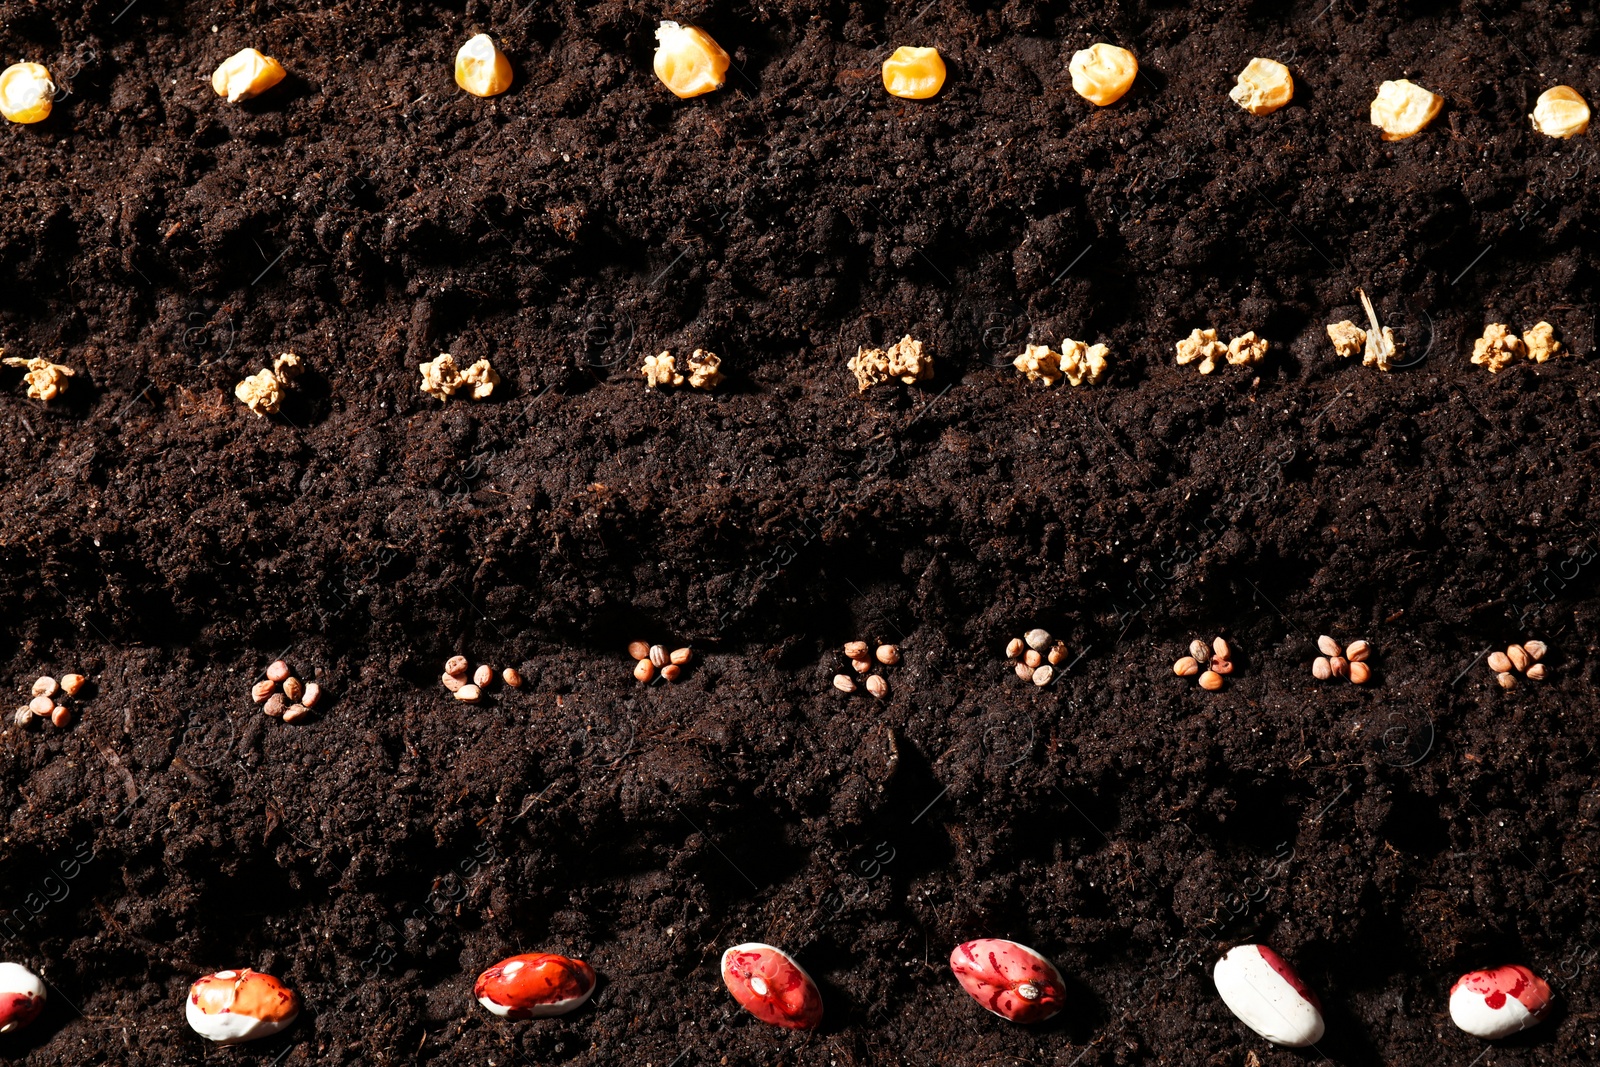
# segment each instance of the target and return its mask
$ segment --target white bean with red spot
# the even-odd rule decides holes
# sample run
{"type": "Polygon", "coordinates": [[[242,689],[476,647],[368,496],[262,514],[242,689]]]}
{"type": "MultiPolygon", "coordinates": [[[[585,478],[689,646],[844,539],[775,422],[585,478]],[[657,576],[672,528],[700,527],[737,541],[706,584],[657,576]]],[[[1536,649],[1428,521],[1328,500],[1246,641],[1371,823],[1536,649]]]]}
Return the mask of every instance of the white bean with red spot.
{"type": "Polygon", "coordinates": [[[1312,1045],[1322,1038],[1325,1028],[1320,1003],[1294,970],[1272,949],[1263,945],[1243,945],[1232,949],[1215,965],[1213,977],[1219,994],[1227,1007],[1250,1029],[1274,1044],[1297,1048],[1312,1045]]]}
{"type": "Polygon", "coordinates": [[[1461,1029],[1477,1037],[1492,1040],[1506,1037],[1538,1024],[1548,1012],[1552,1000],[1549,986],[1524,966],[1510,965],[1471,972],[1459,978],[1450,990],[1449,1009],[1452,1020],[1461,1029]]]}
{"type": "Polygon", "coordinates": [[[190,988],[185,1004],[186,1021],[196,1033],[219,1044],[234,1044],[267,1037],[289,1027],[298,1016],[300,1008],[298,996],[274,976],[248,969],[220,971],[200,978],[190,988]]]}
{"type": "Polygon", "coordinates": [[[23,1028],[35,1020],[43,1011],[46,999],[46,988],[41,979],[26,968],[16,963],[6,962],[0,964],[0,1035],[23,1028]]]}

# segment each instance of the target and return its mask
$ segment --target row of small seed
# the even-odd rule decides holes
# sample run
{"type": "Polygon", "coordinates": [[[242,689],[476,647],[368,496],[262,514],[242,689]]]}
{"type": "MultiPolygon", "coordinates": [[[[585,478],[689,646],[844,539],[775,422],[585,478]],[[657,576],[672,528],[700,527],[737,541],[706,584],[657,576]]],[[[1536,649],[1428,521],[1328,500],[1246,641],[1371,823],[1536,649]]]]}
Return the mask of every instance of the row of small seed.
{"type": "Polygon", "coordinates": [[[28,727],[37,719],[49,719],[53,726],[65,729],[73,720],[73,714],[70,708],[56,699],[58,693],[67,698],[76,697],[88,680],[82,674],[70,673],[62,676],[59,682],[51,676],[39,676],[31,686],[31,699],[27,705],[17,708],[13,722],[20,727],[28,727]]]}
{"type": "MultiPolygon", "coordinates": [[[[846,643],[842,649],[857,674],[866,674],[873,669],[873,662],[867,657],[870,650],[877,662],[887,667],[897,665],[901,658],[899,647],[891,644],[881,644],[873,651],[867,642],[857,640],[846,643]]],[[[869,694],[878,699],[886,697],[888,693],[888,683],[880,674],[874,673],[868,676],[864,684],[869,694]]],[[[838,673],[833,676],[833,687],[842,693],[854,693],[857,689],[857,683],[848,674],[838,673]]]]}
{"type": "Polygon", "coordinates": [[[292,723],[308,716],[321,698],[321,685],[315,681],[304,683],[292,674],[288,664],[280,659],[267,666],[265,679],[255,683],[251,691],[253,701],[261,706],[264,714],[292,723]],[[282,692],[275,691],[281,683],[282,692]]]}
{"type": "Polygon", "coordinates": [[[1049,684],[1053,680],[1056,668],[1067,659],[1069,653],[1065,643],[1053,639],[1052,635],[1046,630],[1036,628],[1029,631],[1021,638],[1013,638],[1008,642],[1005,652],[1008,659],[1015,661],[1014,671],[1020,679],[1042,687],[1049,684]]]}
{"type": "Polygon", "coordinates": [[[629,655],[635,659],[634,677],[641,683],[649,683],[658,671],[666,682],[676,682],[682,677],[684,669],[692,659],[692,650],[686,646],[668,652],[663,645],[652,645],[642,641],[633,641],[628,646],[629,655]]]}
{"type": "MultiPolygon", "coordinates": [[[[477,704],[492,683],[495,676],[493,668],[487,664],[481,664],[473,671],[469,681],[468,672],[471,663],[466,657],[458,654],[447,660],[440,682],[458,701],[477,704]]],[[[519,689],[522,684],[522,678],[516,668],[508,667],[501,672],[501,679],[508,686],[519,689]]]]}

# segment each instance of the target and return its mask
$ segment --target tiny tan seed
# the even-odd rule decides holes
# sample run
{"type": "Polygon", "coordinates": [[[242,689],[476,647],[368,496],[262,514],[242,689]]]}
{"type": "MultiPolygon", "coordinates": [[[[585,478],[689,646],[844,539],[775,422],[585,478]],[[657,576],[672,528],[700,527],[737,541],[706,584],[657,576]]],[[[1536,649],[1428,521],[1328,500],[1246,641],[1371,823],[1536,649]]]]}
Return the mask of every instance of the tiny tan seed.
{"type": "Polygon", "coordinates": [[[1498,674],[1508,672],[1511,668],[1512,664],[1508,655],[1504,652],[1496,651],[1490,653],[1487,659],[1487,664],[1490,670],[1498,674]]]}
{"type": "Polygon", "coordinates": [[[1346,677],[1349,665],[1347,660],[1339,656],[1329,657],[1329,666],[1331,675],[1335,677],[1346,677]]]}
{"type": "Polygon", "coordinates": [[[1230,649],[1228,644],[1222,637],[1216,637],[1213,642],[1213,650],[1216,656],[1226,659],[1230,657],[1230,649]]]}
{"type": "Polygon", "coordinates": [[[1022,654],[1025,646],[1023,641],[1019,638],[1012,638],[1008,643],[1006,647],[1006,656],[1013,659],[1022,654]]]}
{"type": "Polygon", "coordinates": [[[55,694],[58,687],[55,679],[48,676],[41,676],[33,683],[31,695],[51,697],[55,694]]]}
{"type": "Polygon", "coordinates": [[[676,664],[669,663],[661,669],[661,674],[664,679],[669,682],[674,682],[678,681],[682,674],[682,667],[676,664]]]}
{"type": "Polygon", "coordinates": [[[66,707],[62,705],[55,705],[52,710],[50,717],[53,725],[59,728],[64,728],[70,725],[73,719],[72,712],[66,707]]]}
{"type": "Polygon", "coordinates": [[[664,647],[660,645],[651,645],[649,651],[649,660],[655,668],[659,668],[665,666],[669,662],[669,658],[664,647]]]}
{"type": "Polygon", "coordinates": [[[647,643],[640,641],[632,641],[628,646],[628,653],[630,657],[636,660],[641,660],[648,659],[649,655],[650,647],[647,643]]]}
{"type": "Polygon", "coordinates": [[[1324,656],[1319,656],[1314,659],[1312,666],[1312,672],[1315,679],[1322,680],[1326,680],[1330,678],[1332,674],[1330,664],[1328,658],[1324,656]]]}
{"type": "Polygon", "coordinates": [[[304,684],[297,678],[292,676],[284,680],[283,686],[284,694],[290,702],[299,702],[300,699],[304,692],[304,684]]]}
{"type": "Polygon", "coordinates": [[[1030,649],[1024,654],[1023,661],[1029,668],[1036,668],[1040,666],[1043,661],[1038,651],[1030,649]]]}
{"type": "Polygon", "coordinates": [[[282,693],[274,693],[264,702],[262,709],[265,714],[272,717],[277,717],[282,715],[287,702],[282,693]]]}
{"type": "Polygon", "coordinates": [[[87,680],[82,674],[70,673],[62,676],[60,682],[62,691],[69,697],[74,697],[82,690],[87,680]]]}
{"type": "Polygon", "coordinates": [[[865,674],[872,669],[872,662],[868,659],[864,658],[852,659],[852,665],[855,671],[859,674],[865,674]]]}
{"type": "Polygon", "coordinates": [[[1032,681],[1037,686],[1045,686],[1054,678],[1054,668],[1046,664],[1038,667],[1032,672],[1032,681]]]}
{"type": "Polygon", "coordinates": [[[505,684],[513,688],[520,688],[523,683],[521,675],[515,668],[507,667],[502,672],[502,679],[505,684]]]}
{"type": "Polygon", "coordinates": [[[1209,659],[1211,651],[1204,641],[1197,639],[1192,641],[1189,647],[1190,654],[1197,662],[1209,659]]]}
{"type": "Polygon", "coordinates": [[[634,676],[639,682],[646,683],[650,681],[653,677],[655,672],[655,667],[647,657],[637,662],[633,672],[634,676]]]}
{"type": "Polygon", "coordinates": [[[1370,644],[1364,640],[1357,640],[1349,645],[1345,651],[1345,657],[1350,663],[1364,662],[1370,657],[1370,644]]]}
{"type": "Polygon", "coordinates": [[[1541,663],[1534,663],[1527,670],[1526,675],[1529,679],[1536,680],[1543,680],[1546,676],[1546,667],[1541,663]]]}
{"type": "Polygon", "coordinates": [[[843,674],[836,674],[833,679],[833,686],[839,691],[845,693],[853,693],[856,689],[856,684],[853,679],[843,674]]]}
{"type": "Polygon", "coordinates": [[[1068,648],[1062,643],[1058,642],[1051,649],[1047,657],[1047,661],[1054,666],[1058,666],[1068,658],[1068,648]]]}
{"type": "Polygon", "coordinates": [[[871,675],[866,682],[866,688],[873,697],[881,699],[887,695],[888,687],[886,682],[880,675],[871,675]]]}
{"type": "Polygon", "coordinates": [[[1542,659],[1548,650],[1548,646],[1544,642],[1535,640],[1523,643],[1523,647],[1533,661],[1537,662],[1542,659]]]}
{"type": "Polygon", "coordinates": [[[320,698],[321,689],[319,683],[313,681],[305,684],[304,693],[300,701],[306,708],[314,708],[320,698]]]}
{"type": "Polygon", "coordinates": [[[1223,679],[1221,675],[1213,671],[1208,670],[1201,674],[1199,678],[1199,683],[1202,688],[1209,691],[1215,691],[1220,689],[1223,684],[1223,679]]]}
{"type": "Polygon", "coordinates": [[[457,655],[451,657],[447,662],[444,669],[446,673],[464,679],[469,668],[469,662],[465,656],[457,655]]]}
{"type": "Polygon", "coordinates": [[[481,691],[476,685],[470,684],[464,684],[454,692],[455,699],[469,703],[474,703],[478,702],[481,696],[481,691]]]}
{"type": "Polygon", "coordinates": [[[684,647],[673,650],[669,656],[671,664],[682,666],[688,664],[692,657],[692,651],[689,647],[684,647]]]}
{"type": "Polygon", "coordinates": [[[865,658],[871,649],[867,642],[856,640],[845,643],[843,649],[845,656],[853,661],[865,658]]]}
{"type": "Polygon", "coordinates": [[[304,705],[300,703],[294,703],[284,710],[282,717],[282,721],[286,723],[293,723],[309,715],[309,709],[304,705]]]}
{"type": "Polygon", "coordinates": [[[290,676],[290,670],[286,662],[280,659],[268,666],[266,670],[266,678],[275,683],[280,683],[290,676]]]}
{"type": "Polygon", "coordinates": [[[1503,689],[1510,690],[1514,688],[1516,684],[1516,679],[1515,675],[1508,672],[1501,672],[1496,675],[1496,679],[1498,683],[1503,689]]]}
{"type": "Polygon", "coordinates": [[[1182,677],[1191,677],[1200,673],[1200,666],[1193,656],[1184,656],[1176,661],[1173,668],[1176,675],[1182,677]]]}
{"type": "Polygon", "coordinates": [[[450,673],[441,674],[441,684],[448,690],[452,692],[457,692],[465,683],[462,678],[450,673]]]}
{"type": "Polygon", "coordinates": [[[486,688],[492,681],[494,674],[492,667],[486,664],[483,664],[478,666],[473,675],[473,684],[477,685],[480,689],[486,688]]]}
{"type": "Polygon", "coordinates": [[[898,664],[901,658],[901,654],[898,646],[891,644],[879,645],[875,652],[875,657],[881,665],[892,666],[898,664]]]}
{"type": "Polygon", "coordinates": [[[1329,657],[1338,656],[1341,650],[1339,643],[1332,637],[1328,635],[1323,635],[1318,637],[1317,642],[1317,646],[1320,652],[1325,656],[1329,657]]]}
{"type": "Polygon", "coordinates": [[[1027,632],[1023,637],[1028,647],[1036,651],[1043,651],[1051,643],[1051,635],[1045,630],[1037,628],[1027,632]]]}
{"type": "Polygon", "coordinates": [[[42,717],[50,715],[56,703],[50,697],[41,695],[32,698],[28,706],[31,712],[42,717]]]}
{"type": "Polygon", "coordinates": [[[1350,663],[1348,667],[1350,681],[1355,684],[1365,684],[1370,676],[1370,669],[1365,661],[1356,661],[1350,663]]]}
{"type": "Polygon", "coordinates": [[[1517,671],[1525,671],[1532,661],[1522,646],[1514,644],[1508,647],[1506,654],[1512,665],[1517,671]]]}
{"type": "Polygon", "coordinates": [[[1015,663],[1015,672],[1019,678],[1025,681],[1031,680],[1033,671],[1029,666],[1022,662],[1015,663]]]}
{"type": "Polygon", "coordinates": [[[260,703],[266,700],[273,692],[275,688],[275,683],[267,680],[263,680],[255,683],[252,687],[251,693],[253,702],[260,703]]]}

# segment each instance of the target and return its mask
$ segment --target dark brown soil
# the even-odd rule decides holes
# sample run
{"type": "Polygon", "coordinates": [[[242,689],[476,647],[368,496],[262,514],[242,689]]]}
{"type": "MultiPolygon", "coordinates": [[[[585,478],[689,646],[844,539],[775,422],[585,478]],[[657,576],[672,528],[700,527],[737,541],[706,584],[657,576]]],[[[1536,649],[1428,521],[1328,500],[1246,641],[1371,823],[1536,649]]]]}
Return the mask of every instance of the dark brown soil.
{"type": "Polygon", "coordinates": [[[0,2],[2,58],[44,60],[69,92],[46,124],[0,130],[0,344],[80,370],[67,402],[46,409],[0,374],[0,655],[18,698],[39,671],[92,674],[76,726],[0,735],[0,918],[5,956],[39,969],[55,990],[46,1016],[0,1051],[26,1065],[375,1064],[1472,1064],[1485,1047],[1449,1024],[1445,991],[1463,969],[1524,961],[1557,988],[1557,1016],[1481,1060],[1485,1065],[1594,1063],[1600,945],[1595,466],[1600,380],[1588,357],[1487,374],[1466,358],[1485,321],[1550,322],[1582,358],[1595,349],[1600,161],[1589,137],[1557,143],[1530,132],[1532,99],[1558,81],[1600,99],[1600,16],[1585,3],[928,3],[484,4],[0,2]],[[1329,1008],[1321,1055],[1272,1049],[1236,1024],[1209,985],[1214,953],[1256,938],[1294,960],[1329,1008]],[[1023,939],[1072,972],[1078,1003],[1050,1025],[1019,1029],[984,1013],[947,974],[949,949],[979,934],[1023,939]],[[198,972],[243,964],[276,972],[302,992],[308,1012],[286,1035],[224,1055],[183,1028],[180,998],[198,972]],[[822,982],[828,1019],[813,1035],[774,1031],[738,1011],[715,974],[720,950],[745,939],[784,945],[822,982]],[[508,1025],[471,1003],[473,976],[504,954],[543,949],[583,956],[602,974],[594,1001],[572,1016],[508,1025]],[[649,74],[656,17],[701,23],[735,55],[725,91],[681,103],[649,74]],[[1116,372],[1099,390],[1027,387],[1006,364],[1024,341],[1107,340],[1116,372]],[[1360,284],[1408,344],[1404,367],[1386,375],[1333,357],[1322,327],[1354,314],[1360,284]],[[1070,92],[1066,60],[1097,38],[1133,47],[1146,74],[1124,103],[1096,112],[1070,92]],[[935,381],[859,395],[843,364],[856,347],[910,332],[936,355],[935,381]],[[1365,119],[1377,82],[1405,75],[1449,100],[1430,132],[1386,146],[1365,119]],[[331,693],[309,726],[264,719],[246,689],[280,653],[331,693]],[[1172,342],[1201,325],[1268,337],[1268,361],[1203,378],[1172,363],[1172,342]],[[720,394],[647,394],[635,370],[644,353],[715,349],[732,374],[720,394]],[[416,364],[442,351],[494,361],[506,383],[486,404],[421,397],[416,364]],[[450,83],[453,50],[478,29],[495,33],[517,64],[516,88],[485,103],[450,83]],[[876,66],[897,43],[937,43],[952,79],[932,103],[886,98],[876,66]],[[261,101],[230,108],[206,84],[217,61],[249,44],[284,60],[291,81],[261,101]],[[288,348],[313,368],[282,418],[258,421],[231,398],[234,383],[288,348]],[[886,702],[835,693],[836,647],[855,637],[904,645],[886,702]],[[454,652],[520,666],[528,684],[471,709],[446,698],[435,676],[454,652]],[[1300,95],[1275,117],[1246,116],[1224,94],[1250,55],[1287,60],[1300,95]],[[1033,624],[1064,636],[1078,658],[1050,688],[1019,683],[998,651],[1033,624]],[[1375,685],[1316,685],[1308,668],[1320,632],[1374,643],[1375,685]],[[638,687],[622,649],[633,638],[691,643],[703,656],[681,684],[638,687]],[[1551,642],[1551,680],[1503,694],[1477,656],[1534,635],[1551,642]],[[1220,633],[1239,649],[1228,688],[1208,695],[1170,671],[1189,639],[1220,633]]]}

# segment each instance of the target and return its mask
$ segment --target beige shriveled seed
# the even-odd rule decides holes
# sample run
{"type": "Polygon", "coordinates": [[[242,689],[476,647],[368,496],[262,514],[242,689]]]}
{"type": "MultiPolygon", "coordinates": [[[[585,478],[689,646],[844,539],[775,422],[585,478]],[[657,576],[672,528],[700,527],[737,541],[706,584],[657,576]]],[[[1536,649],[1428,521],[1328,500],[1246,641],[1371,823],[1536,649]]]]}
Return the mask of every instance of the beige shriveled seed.
{"type": "Polygon", "coordinates": [[[641,641],[634,641],[629,643],[627,650],[630,657],[636,660],[648,659],[650,647],[648,643],[641,641]]]}
{"type": "Polygon", "coordinates": [[[1323,635],[1318,637],[1317,642],[1317,646],[1320,652],[1325,656],[1336,656],[1340,654],[1341,650],[1339,643],[1332,637],[1328,635],[1323,635]]]}
{"type": "Polygon", "coordinates": [[[1554,329],[1548,322],[1542,321],[1525,330],[1523,336],[1523,342],[1527,350],[1527,358],[1536,363],[1542,363],[1559,354],[1564,350],[1560,342],[1554,339],[1554,329]]]}
{"type": "Polygon", "coordinates": [[[1370,655],[1370,644],[1364,640],[1358,640],[1351,643],[1345,650],[1345,658],[1353,663],[1362,662],[1368,659],[1370,655]]]}
{"type": "Polygon", "coordinates": [[[636,680],[643,683],[647,683],[654,677],[655,671],[655,667],[648,658],[638,660],[636,664],[633,673],[636,680]]]}
{"type": "Polygon", "coordinates": [[[489,686],[493,680],[494,674],[492,667],[486,664],[480,664],[473,673],[473,684],[477,685],[481,690],[489,686]]]}
{"type": "Polygon", "coordinates": [[[1109,347],[1102,343],[1090,344],[1065,337],[1062,350],[1060,364],[1070,386],[1077,387],[1085,384],[1096,385],[1102,380],[1108,368],[1109,347]]]}
{"type": "Polygon", "coordinates": [[[465,678],[470,664],[467,658],[461,655],[456,655],[447,660],[444,669],[446,673],[461,678],[465,678]]]}
{"type": "Polygon", "coordinates": [[[866,687],[869,693],[874,697],[880,699],[884,698],[888,692],[888,686],[885,680],[879,675],[872,675],[866,681],[866,687]]]}
{"type": "Polygon", "coordinates": [[[1328,663],[1331,675],[1335,677],[1345,677],[1348,673],[1349,664],[1347,660],[1340,656],[1329,657],[1328,663]]]}
{"type": "Polygon", "coordinates": [[[650,646],[649,653],[649,661],[658,669],[667,665],[669,661],[668,653],[664,647],[658,644],[650,646]]]}
{"type": "Polygon", "coordinates": [[[40,716],[48,716],[56,703],[49,696],[39,695],[32,698],[28,705],[31,712],[40,716]]]}
{"type": "Polygon", "coordinates": [[[454,692],[454,698],[460,701],[470,703],[475,703],[479,701],[482,695],[479,687],[473,684],[464,684],[454,692]]]}
{"type": "Polygon", "coordinates": [[[1054,666],[1058,666],[1068,658],[1069,651],[1063,643],[1057,642],[1051,649],[1046,658],[1049,663],[1054,666]]]}
{"type": "Polygon", "coordinates": [[[281,409],[283,394],[283,385],[270,370],[262,369],[255,374],[247,377],[236,384],[235,391],[236,399],[243,403],[258,417],[276,413],[281,409]]]}
{"type": "Polygon", "coordinates": [[[925,353],[923,344],[909,335],[904,336],[887,350],[888,374],[909,385],[932,378],[934,373],[931,356],[925,353]]]}
{"type": "Polygon", "coordinates": [[[290,669],[286,662],[280,659],[269,665],[265,671],[267,679],[275,683],[280,683],[290,676],[290,669]]]}
{"type": "Polygon", "coordinates": [[[1365,684],[1370,676],[1370,669],[1367,663],[1358,661],[1349,664],[1348,669],[1350,681],[1355,684],[1365,684]]]}
{"type": "Polygon", "coordinates": [[[696,348],[687,360],[690,372],[688,378],[691,388],[706,390],[713,389],[722,382],[724,376],[720,371],[721,359],[715,353],[696,348]]]}
{"type": "Polygon", "coordinates": [[[1198,661],[1193,656],[1184,656],[1176,661],[1173,668],[1175,674],[1180,677],[1191,677],[1201,673],[1198,661]]]}
{"type": "Polygon", "coordinates": [[[309,709],[303,704],[297,703],[289,706],[283,711],[282,721],[286,723],[292,723],[300,720],[310,714],[309,709]]]}
{"type": "Polygon", "coordinates": [[[1177,364],[1184,365],[1200,360],[1199,373],[1209,376],[1216,368],[1218,360],[1225,357],[1227,353],[1227,346],[1218,339],[1216,329],[1206,329],[1194,328],[1189,336],[1176,344],[1177,364]]]}
{"type": "Polygon", "coordinates": [[[1269,343],[1260,337],[1252,330],[1232,338],[1227,345],[1227,362],[1231,365],[1250,365],[1261,362],[1268,351],[1269,343]]]}
{"type": "Polygon", "coordinates": [[[1191,642],[1188,653],[1198,661],[1208,660],[1211,655],[1211,651],[1204,641],[1196,639],[1191,642]]]}
{"type": "Polygon", "coordinates": [[[1532,662],[1531,658],[1520,645],[1513,644],[1506,649],[1506,654],[1512,665],[1518,671],[1525,671],[1532,662]]]}
{"type": "Polygon", "coordinates": [[[459,690],[466,683],[462,677],[448,673],[441,674],[441,682],[446,689],[453,693],[459,690]]]}
{"type": "Polygon", "coordinates": [[[1475,340],[1471,360],[1472,364],[1485,366],[1491,373],[1496,373],[1511,363],[1516,357],[1528,355],[1528,348],[1521,338],[1510,332],[1507,325],[1500,323],[1491,323],[1486,326],[1481,337],[1475,340]]]}
{"type": "Polygon", "coordinates": [[[1054,678],[1054,668],[1046,664],[1037,667],[1033,672],[1031,678],[1032,682],[1037,686],[1045,686],[1054,678]]]}
{"type": "Polygon", "coordinates": [[[1543,92],[1539,97],[1530,119],[1536,132],[1555,138],[1565,139],[1587,132],[1590,119],[1590,109],[1583,97],[1571,86],[1557,85],[1543,92]]]}
{"type": "Polygon", "coordinates": [[[1420,132],[1429,125],[1442,109],[1443,98],[1405,79],[1382,82],[1371,106],[1370,119],[1372,124],[1383,130],[1382,140],[1393,141],[1408,138],[1420,132]]]}
{"type": "Polygon", "coordinates": [[[1042,381],[1046,387],[1052,386],[1062,377],[1061,362],[1061,355],[1045,345],[1029,344],[1025,345],[1024,351],[1012,360],[1013,366],[1030,381],[1042,381]]]}
{"type": "Polygon", "coordinates": [[[60,683],[62,691],[69,697],[75,697],[83,688],[87,681],[86,676],[75,673],[69,673],[62,676],[60,683]]]}
{"type": "Polygon", "coordinates": [[[312,681],[305,685],[304,693],[300,700],[303,705],[308,708],[314,708],[319,700],[321,692],[321,688],[319,683],[312,681]]]}
{"type": "Polygon", "coordinates": [[[32,725],[35,718],[34,714],[29,708],[24,706],[16,709],[13,716],[13,722],[17,727],[26,728],[32,725]]]}
{"type": "Polygon", "coordinates": [[[1546,677],[1547,669],[1545,665],[1541,663],[1534,663],[1528,669],[1526,673],[1527,677],[1533,680],[1542,680],[1546,677]]]}
{"type": "Polygon", "coordinates": [[[891,644],[884,644],[877,647],[874,656],[881,665],[892,666],[898,664],[902,658],[898,646],[891,644]]]}
{"type": "Polygon", "coordinates": [[[52,725],[58,728],[64,728],[70,725],[73,719],[72,712],[67,707],[58,704],[54,706],[50,714],[52,725]]]}
{"type": "Polygon", "coordinates": [[[855,681],[848,676],[843,674],[836,674],[833,678],[833,683],[834,688],[843,693],[854,693],[857,687],[855,681]]]}
{"type": "Polygon", "coordinates": [[[255,683],[252,687],[251,693],[253,702],[258,704],[268,699],[275,689],[275,683],[269,680],[263,680],[255,683]]]}
{"type": "Polygon", "coordinates": [[[36,696],[53,696],[58,688],[58,682],[51,676],[41,676],[32,684],[31,695],[36,696]]]}
{"type": "Polygon", "coordinates": [[[843,651],[846,657],[852,660],[856,660],[866,657],[870,649],[868,642],[857,640],[846,642],[843,647],[843,651]]]}
{"type": "Polygon", "coordinates": [[[1201,688],[1210,691],[1216,691],[1223,687],[1223,677],[1219,674],[1211,670],[1207,670],[1199,676],[1199,684],[1201,688]]]}
{"type": "Polygon", "coordinates": [[[1005,653],[1008,658],[1015,658],[1022,654],[1025,646],[1021,638],[1013,638],[1008,641],[1005,653]]]}
{"type": "Polygon", "coordinates": [[[1332,675],[1329,659],[1325,656],[1319,656],[1314,659],[1312,666],[1312,672],[1315,679],[1322,680],[1328,680],[1332,675]]]}
{"type": "Polygon", "coordinates": [[[1286,65],[1274,60],[1257,57],[1251,59],[1238,76],[1236,85],[1229,93],[1230,98],[1243,109],[1257,116],[1269,114],[1288,104],[1293,99],[1294,87],[1292,76],[1286,65]]]}
{"type": "Polygon", "coordinates": [[[1490,670],[1500,674],[1511,670],[1512,663],[1506,652],[1496,651],[1490,653],[1487,658],[1487,664],[1490,670]]]}
{"type": "Polygon", "coordinates": [[[1357,326],[1348,319],[1326,326],[1327,334],[1334,347],[1336,355],[1346,358],[1361,354],[1365,349],[1367,337],[1366,331],[1357,326]]]}
{"type": "Polygon", "coordinates": [[[851,661],[853,667],[858,674],[867,674],[872,668],[872,660],[863,657],[851,661]]]}
{"type": "Polygon", "coordinates": [[[1509,672],[1501,672],[1496,675],[1496,680],[1501,687],[1506,690],[1514,689],[1516,685],[1516,676],[1509,672]]]}
{"type": "Polygon", "coordinates": [[[1015,665],[1015,672],[1019,678],[1025,681],[1031,680],[1033,669],[1023,662],[1017,662],[1015,665]]]}
{"type": "Polygon", "coordinates": [[[1039,652],[1029,648],[1025,653],[1023,657],[1024,664],[1031,669],[1040,666],[1042,662],[1042,658],[1039,652]]]}
{"type": "Polygon", "coordinates": [[[1391,369],[1390,361],[1397,357],[1400,346],[1395,340],[1392,329],[1381,325],[1372,301],[1359,286],[1355,291],[1368,318],[1369,328],[1365,334],[1365,346],[1363,352],[1363,366],[1377,366],[1380,371],[1387,372],[1391,369]]]}
{"type": "Polygon", "coordinates": [[[502,672],[502,681],[508,686],[514,688],[519,688],[523,685],[523,680],[520,674],[515,668],[507,667],[502,672]]]}
{"type": "Polygon", "coordinates": [[[676,664],[669,663],[661,668],[661,674],[664,680],[668,682],[674,682],[678,681],[682,673],[682,667],[676,664]]]}
{"type": "Polygon", "coordinates": [[[280,717],[288,703],[282,693],[273,693],[262,706],[263,713],[271,717],[280,717]]]}
{"type": "Polygon", "coordinates": [[[284,681],[283,686],[284,693],[287,699],[292,702],[298,702],[304,691],[303,683],[297,678],[291,676],[284,681]]]}
{"type": "Polygon", "coordinates": [[[687,647],[682,647],[674,650],[670,653],[669,657],[671,664],[681,666],[688,664],[692,657],[692,650],[687,647]]]}
{"type": "Polygon", "coordinates": [[[1523,643],[1523,647],[1532,659],[1537,662],[1542,659],[1549,649],[1546,643],[1537,640],[1529,641],[1523,643]]]}

